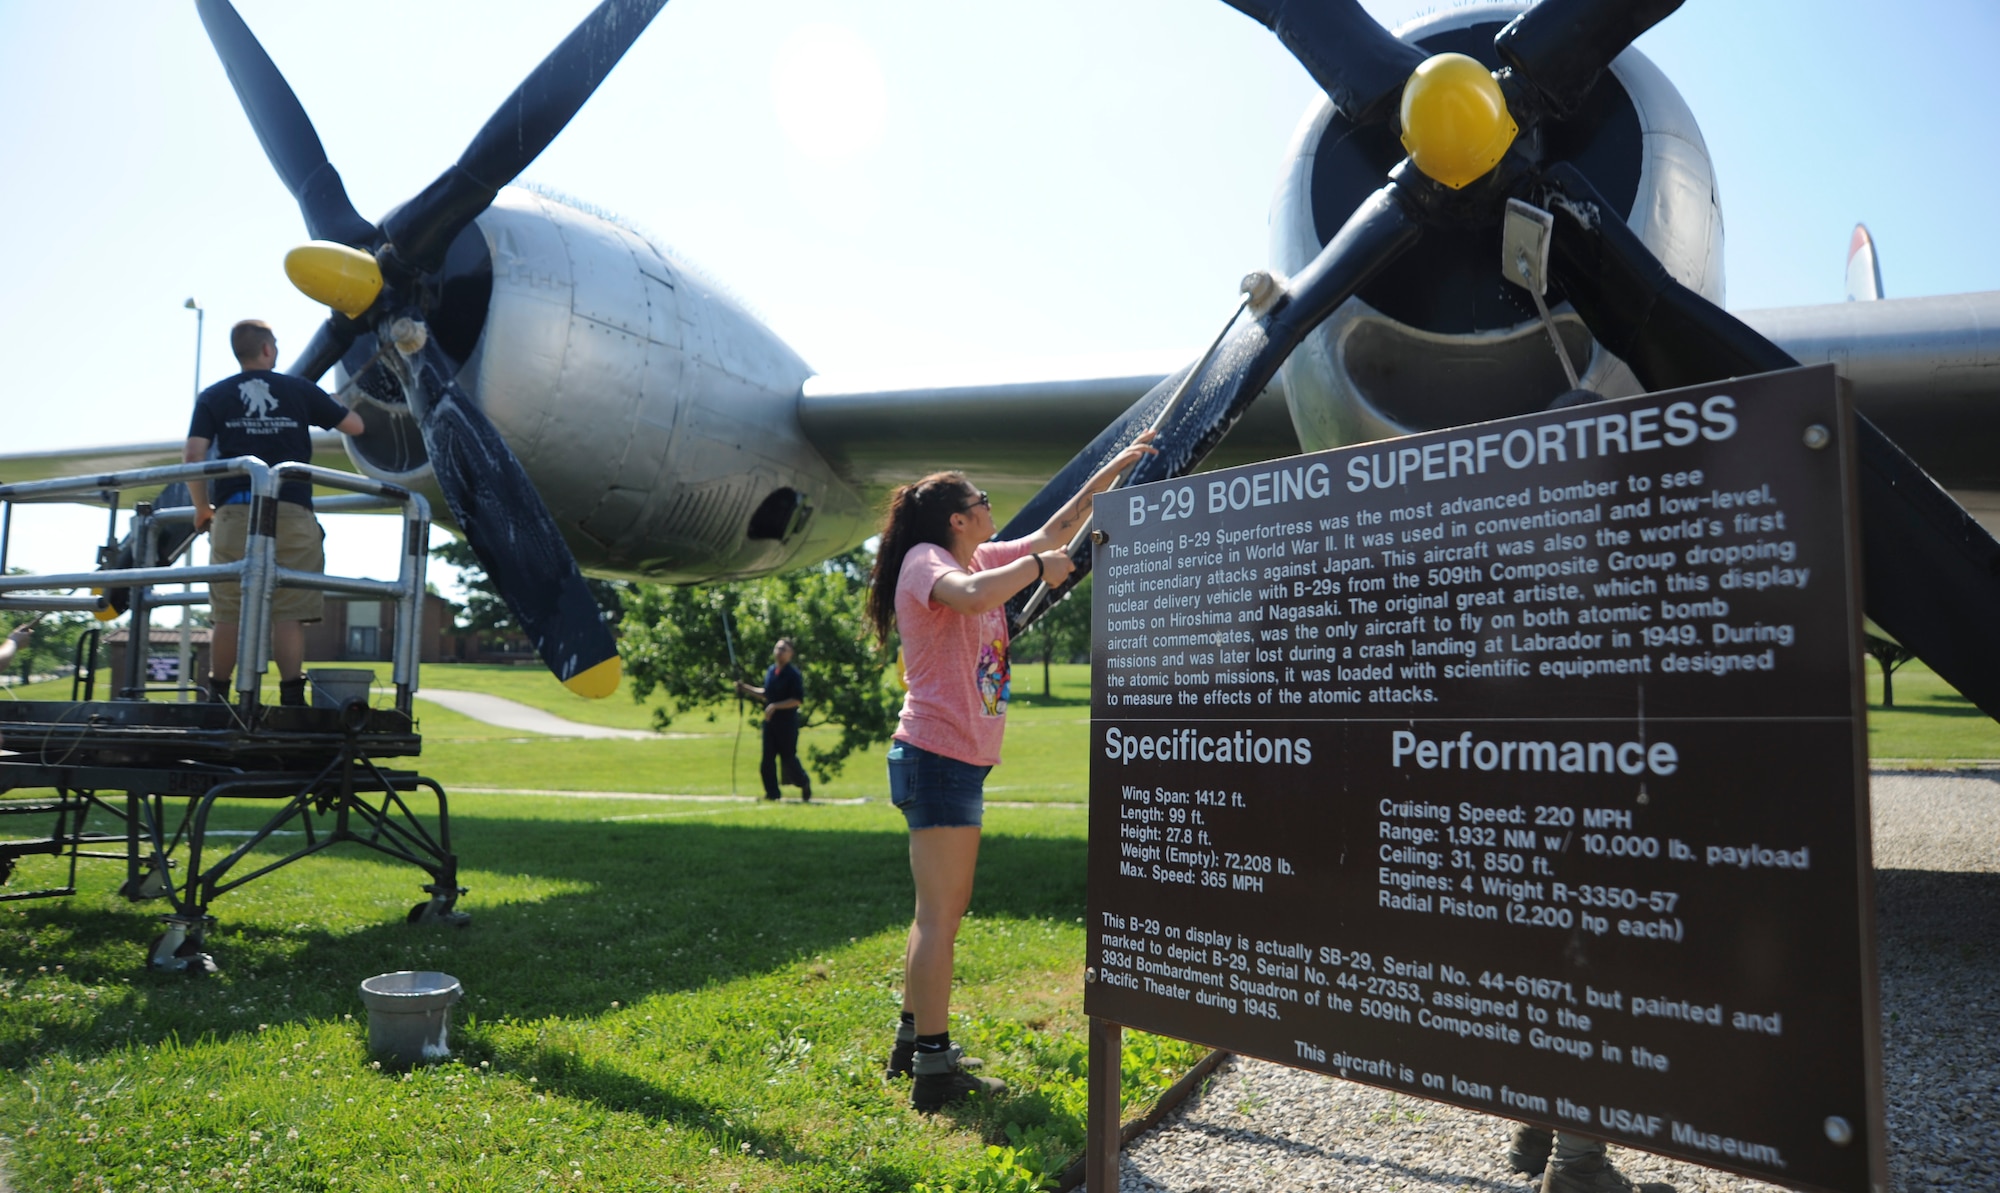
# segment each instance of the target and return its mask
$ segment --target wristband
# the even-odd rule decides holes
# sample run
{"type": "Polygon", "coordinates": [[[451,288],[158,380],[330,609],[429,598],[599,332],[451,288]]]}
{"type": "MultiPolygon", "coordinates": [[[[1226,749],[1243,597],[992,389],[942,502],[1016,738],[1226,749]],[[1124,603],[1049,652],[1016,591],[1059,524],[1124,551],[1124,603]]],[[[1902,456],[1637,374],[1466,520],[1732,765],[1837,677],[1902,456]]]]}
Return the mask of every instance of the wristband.
{"type": "Polygon", "coordinates": [[[1033,556],[1037,564],[1038,570],[1037,581],[1044,581],[1046,572],[1045,565],[1039,553],[1033,556]]]}

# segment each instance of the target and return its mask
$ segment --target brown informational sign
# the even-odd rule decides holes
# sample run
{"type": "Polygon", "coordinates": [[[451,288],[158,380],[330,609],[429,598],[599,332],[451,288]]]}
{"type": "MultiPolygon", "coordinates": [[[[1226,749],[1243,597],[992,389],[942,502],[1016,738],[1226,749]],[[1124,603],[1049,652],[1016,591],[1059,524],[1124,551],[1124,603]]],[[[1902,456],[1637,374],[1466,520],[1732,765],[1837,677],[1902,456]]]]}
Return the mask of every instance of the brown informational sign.
{"type": "Polygon", "coordinates": [[[1850,420],[1831,368],[1813,368],[1439,432],[1138,487],[1099,500],[1095,595],[1087,1013],[1122,1024],[1794,1185],[1860,1193],[1885,1181],[1850,420]]]}

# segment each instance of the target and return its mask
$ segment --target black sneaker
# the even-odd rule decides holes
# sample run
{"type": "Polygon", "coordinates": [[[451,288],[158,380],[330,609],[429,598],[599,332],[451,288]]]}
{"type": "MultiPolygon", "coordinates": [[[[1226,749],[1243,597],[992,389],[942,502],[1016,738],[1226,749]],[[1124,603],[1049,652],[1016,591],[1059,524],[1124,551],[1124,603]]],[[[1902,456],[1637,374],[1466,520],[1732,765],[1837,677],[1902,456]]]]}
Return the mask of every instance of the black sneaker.
{"type": "Polygon", "coordinates": [[[306,679],[302,677],[294,680],[281,680],[279,685],[280,695],[280,706],[285,707],[305,707],[308,703],[306,693],[306,679]]]}
{"type": "Polygon", "coordinates": [[[1541,1193],[1676,1193],[1674,1186],[1660,1182],[1635,1182],[1623,1175],[1601,1154],[1562,1163],[1551,1159],[1542,1178],[1541,1193]]]}
{"type": "Polygon", "coordinates": [[[1541,1175],[1546,1168],[1553,1145],[1553,1134],[1549,1130],[1525,1124],[1516,1124],[1512,1130],[1506,1155],[1510,1169],[1514,1172],[1529,1175],[1541,1175]]]}
{"type": "Polygon", "coordinates": [[[917,1052],[913,1059],[912,1107],[921,1112],[930,1113],[974,1095],[998,1096],[1006,1091],[1006,1084],[996,1079],[973,1076],[961,1066],[962,1050],[955,1045],[940,1052],[917,1052]]]}

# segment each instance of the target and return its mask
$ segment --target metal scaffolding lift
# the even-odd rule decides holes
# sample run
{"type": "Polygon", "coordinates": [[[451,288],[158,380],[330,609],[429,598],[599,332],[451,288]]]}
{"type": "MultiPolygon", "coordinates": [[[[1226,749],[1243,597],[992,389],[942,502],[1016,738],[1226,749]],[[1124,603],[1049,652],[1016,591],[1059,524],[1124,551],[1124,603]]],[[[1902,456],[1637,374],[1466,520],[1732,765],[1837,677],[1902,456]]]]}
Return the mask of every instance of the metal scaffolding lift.
{"type": "Polygon", "coordinates": [[[267,465],[253,456],[0,486],[0,609],[101,612],[129,600],[132,636],[110,699],[96,699],[95,630],[88,632],[68,701],[0,701],[0,901],[73,895],[81,859],[123,860],[125,899],[166,899],[165,929],[151,942],[146,964],[157,971],[206,972],[216,967],[205,949],[213,902],[227,892],[337,844],[351,843],[409,863],[428,875],[409,922],[463,924],[446,795],[440,784],[413,771],[385,768],[380,760],[418,756],[422,746],[413,721],[430,519],[426,499],[397,485],[304,464],[267,465]],[[336,703],[317,692],[314,707],[273,707],[260,702],[259,689],[268,658],[273,595],[288,586],[395,601],[394,708],[373,708],[365,698],[336,703]],[[243,592],[234,703],[149,701],[145,649],[154,608],[207,605],[208,590],[156,591],[150,586],[237,580],[243,592]],[[289,479],[347,492],[315,501],[319,511],[400,509],[404,529],[398,579],[386,582],[278,567],[275,546],[278,486],[289,479]],[[111,530],[95,571],[50,575],[4,575],[16,505],[51,501],[108,506],[111,530]],[[174,567],[195,542],[192,506],[137,502],[122,542],[116,532],[123,493],[225,475],[248,476],[251,496],[245,557],[234,563],[174,567]],[[269,811],[239,844],[217,856],[209,823],[224,801],[256,801],[269,811]],[[67,877],[60,886],[16,890],[7,885],[20,858],[39,854],[67,860],[67,877]],[[282,833],[302,840],[287,852],[263,853],[282,833]],[[44,835],[20,835],[20,829],[43,826],[44,835]],[[418,810],[435,800],[434,818],[418,810]]]}

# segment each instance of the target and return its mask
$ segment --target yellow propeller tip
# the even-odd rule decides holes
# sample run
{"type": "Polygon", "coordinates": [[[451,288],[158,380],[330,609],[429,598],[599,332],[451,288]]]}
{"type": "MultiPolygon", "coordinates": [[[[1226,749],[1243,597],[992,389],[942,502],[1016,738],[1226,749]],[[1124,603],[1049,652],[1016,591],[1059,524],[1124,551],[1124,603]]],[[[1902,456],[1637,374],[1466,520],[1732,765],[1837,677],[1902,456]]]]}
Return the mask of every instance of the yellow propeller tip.
{"type": "Polygon", "coordinates": [[[305,295],[352,318],[358,317],[372,305],[383,287],[383,278],[374,257],[366,252],[334,242],[313,241],[290,250],[285,257],[284,265],[288,278],[305,295]]]}
{"type": "Polygon", "coordinates": [[[577,695],[590,699],[600,699],[608,696],[617,690],[622,677],[622,661],[615,655],[563,681],[565,687],[577,695]]]}
{"type": "Polygon", "coordinates": [[[1420,64],[1405,85],[1401,105],[1402,141],[1419,171],[1453,189],[1461,189],[1491,171],[1500,161],[1519,133],[1496,79],[1480,62],[1460,53],[1440,53],[1420,64]]]}

